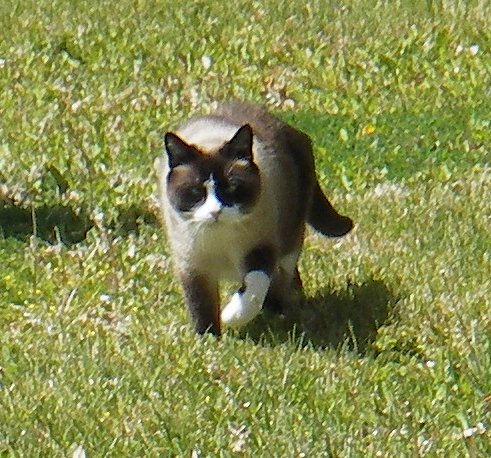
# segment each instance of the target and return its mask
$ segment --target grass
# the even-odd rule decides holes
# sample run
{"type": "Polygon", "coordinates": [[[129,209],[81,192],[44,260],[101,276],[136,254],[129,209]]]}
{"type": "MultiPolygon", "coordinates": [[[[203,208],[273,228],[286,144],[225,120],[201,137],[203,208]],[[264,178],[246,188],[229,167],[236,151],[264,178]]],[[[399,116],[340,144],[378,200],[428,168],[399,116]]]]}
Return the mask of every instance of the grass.
{"type": "Polygon", "coordinates": [[[0,457],[109,456],[434,457],[489,457],[491,408],[490,281],[491,160],[490,9],[487,1],[349,2],[236,2],[102,1],[3,1],[0,7],[0,224],[3,234],[0,244],[0,457]],[[307,302],[284,319],[262,316],[241,332],[228,331],[221,341],[193,335],[178,286],[173,277],[165,239],[155,222],[153,159],[162,152],[161,134],[195,111],[208,110],[214,100],[241,98],[266,103],[282,118],[307,131],[314,140],[320,180],[338,207],[356,221],[356,231],[342,240],[328,240],[309,232],[300,267],[306,288],[307,302]]]}

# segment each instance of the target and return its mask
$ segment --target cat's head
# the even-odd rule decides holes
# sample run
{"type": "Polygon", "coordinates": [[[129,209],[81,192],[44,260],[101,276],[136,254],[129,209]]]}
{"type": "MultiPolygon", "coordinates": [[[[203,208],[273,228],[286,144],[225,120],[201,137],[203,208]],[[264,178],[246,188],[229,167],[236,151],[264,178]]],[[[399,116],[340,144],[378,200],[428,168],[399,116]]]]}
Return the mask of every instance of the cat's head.
{"type": "Polygon", "coordinates": [[[182,218],[197,222],[221,222],[234,221],[251,212],[259,196],[261,188],[260,172],[253,160],[253,135],[252,128],[247,124],[238,129],[234,136],[215,151],[200,152],[199,147],[188,144],[176,134],[168,132],[165,136],[165,146],[168,158],[169,171],[167,177],[167,197],[174,210],[179,213],[182,218]]]}

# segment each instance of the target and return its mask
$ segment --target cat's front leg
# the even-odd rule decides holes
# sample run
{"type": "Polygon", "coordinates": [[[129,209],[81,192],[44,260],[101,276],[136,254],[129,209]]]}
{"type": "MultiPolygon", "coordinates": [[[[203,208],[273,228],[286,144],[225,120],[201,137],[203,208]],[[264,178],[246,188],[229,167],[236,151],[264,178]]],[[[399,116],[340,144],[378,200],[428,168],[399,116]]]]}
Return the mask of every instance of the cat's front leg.
{"type": "Polygon", "coordinates": [[[203,274],[193,272],[180,275],[189,312],[197,333],[202,334],[208,332],[217,336],[221,334],[220,324],[219,305],[218,285],[216,281],[203,274]]]}
{"type": "Polygon", "coordinates": [[[224,308],[221,313],[221,320],[224,325],[235,327],[239,327],[244,325],[256,317],[261,311],[269,288],[271,283],[271,279],[276,263],[275,250],[268,245],[262,245],[257,247],[248,254],[244,261],[245,273],[242,288],[233,295],[230,301],[224,308]]]}

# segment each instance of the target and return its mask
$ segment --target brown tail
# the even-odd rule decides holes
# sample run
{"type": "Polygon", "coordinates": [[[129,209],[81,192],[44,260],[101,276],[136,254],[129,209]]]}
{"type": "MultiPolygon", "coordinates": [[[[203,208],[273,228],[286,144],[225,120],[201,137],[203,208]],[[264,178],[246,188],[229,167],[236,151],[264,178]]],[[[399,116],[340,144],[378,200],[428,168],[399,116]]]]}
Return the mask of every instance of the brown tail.
{"type": "Polygon", "coordinates": [[[307,221],[314,229],[326,236],[333,237],[339,237],[348,233],[353,227],[353,221],[349,217],[341,215],[335,210],[321,189],[318,183],[315,184],[312,201],[307,221]]]}

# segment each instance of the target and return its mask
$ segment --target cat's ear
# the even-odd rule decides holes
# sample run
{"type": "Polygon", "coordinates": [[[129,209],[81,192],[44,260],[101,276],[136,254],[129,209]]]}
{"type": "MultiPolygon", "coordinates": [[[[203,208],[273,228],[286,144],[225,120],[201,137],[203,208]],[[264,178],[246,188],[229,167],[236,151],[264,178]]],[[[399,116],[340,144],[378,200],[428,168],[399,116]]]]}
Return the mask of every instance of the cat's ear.
{"type": "Polygon", "coordinates": [[[235,134],[234,137],[221,148],[220,154],[228,159],[235,160],[243,160],[252,161],[253,159],[252,151],[253,139],[253,132],[251,126],[245,123],[235,134]]]}
{"type": "Polygon", "coordinates": [[[173,133],[169,132],[166,133],[164,138],[165,148],[168,156],[169,162],[169,167],[172,168],[176,167],[180,165],[185,165],[191,163],[199,157],[199,152],[193,147],[184,142],[181,138],[173,133]]]}

